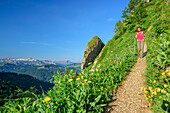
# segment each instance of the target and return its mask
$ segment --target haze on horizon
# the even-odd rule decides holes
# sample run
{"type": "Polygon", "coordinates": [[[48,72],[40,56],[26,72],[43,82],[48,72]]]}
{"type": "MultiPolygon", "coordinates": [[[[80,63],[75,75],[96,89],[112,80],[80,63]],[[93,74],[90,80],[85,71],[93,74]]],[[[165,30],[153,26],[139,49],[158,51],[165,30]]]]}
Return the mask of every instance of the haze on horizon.
{"type": "Polygon", "coordinates": [[[0,58],[24,58],[43,59],[47,59],[59,61],[62,61],[66,59],[76,62],[82,62],[84,51],[87,43],[91,40],[94,35],[100,37],[105,44],[112,38],[114,34],[113,30],[116,22],[121,19],[122,11],[128,4],[130,0],[106,0],[108,1],[100,0],[39,0],[0,0],[0,12],[1,16],[0,21],[0,58]]]}

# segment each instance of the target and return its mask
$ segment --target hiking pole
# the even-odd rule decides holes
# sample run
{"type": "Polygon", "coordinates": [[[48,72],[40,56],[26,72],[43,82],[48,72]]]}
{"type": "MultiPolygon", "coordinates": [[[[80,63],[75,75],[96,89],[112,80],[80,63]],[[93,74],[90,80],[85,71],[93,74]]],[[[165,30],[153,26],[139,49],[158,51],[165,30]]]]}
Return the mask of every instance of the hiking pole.
{"type": "Polygon", "coordinates": [[[135,41],[137,40],[134,40],[134,57],[135,55],[135,41]]]}
{"type": "Polygon", "coordinates": [[[145,37],[145,41],[146,49],[147,49],[146,39],[145,37]]]}

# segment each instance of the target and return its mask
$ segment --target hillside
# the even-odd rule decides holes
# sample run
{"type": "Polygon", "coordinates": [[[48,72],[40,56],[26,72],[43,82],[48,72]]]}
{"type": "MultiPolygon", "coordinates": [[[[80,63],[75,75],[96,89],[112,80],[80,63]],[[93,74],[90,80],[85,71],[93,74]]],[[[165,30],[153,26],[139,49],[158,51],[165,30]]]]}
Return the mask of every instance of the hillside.
{"type": "Polygon", "coordinates": [[[0,71],[11,72],[16,72],[22,74],[26,74],[36,78],[40,80],[47,81],[53,80],[53,75],[58,73],[57,72],[57,71],[61,71],[59,72],[63,75],[67,69],[69,72],[71,69],[75,70],[79,73],[81,70],[81,64],[79,63],[75,63],[63,66],[54,64],[43,65],[41,66],[27,65],[23,64],[21,65],[17,64],[16,66],[16,64],[12,64],[4,62],[1,62],[0,65],[0,71]]]}
{"type": "MultiPolygon", "coordinates": [[[[92,69],[93,63],[83,70],[77,77],[72,70],[67,75],[63,76],[59,74],[54,76],[54,81],[55,85],[53,89],[49,90],[47,94],[39,95],[39,98],[32,99],[31,103],[28,99],[20,102],[16,100],[12,100],[6,103],[2,108],[4,111],[15,112],[16,110],[20,111],[31,112],[73,112],[84,113],[88,112],[97,113],[104,112],[111,102],[111,98],[117,93],[117,89],[122,85],[122,81],[126,79],[135,63],[138,57],[136,43],[134,39],[137,29],[141,25],[147,37],[146,41],[147,45],[147,53],[145,65],[146,67],[145,73],[146,85],[142,94],[138,95],[143,95],[149,103],[145,106],[155,112],[161,112],[159,113],[169,112],[170,108],[169,107],[170,98],[169,97],[170,90],[169,86],[170,76],[170,71],[166,69],[170,66],[170,58],[169,54],[170,42],[169,34],[170,34],[169,28],[170,24],[169,19],[170,18],[169,11],[169,1],[165,0],[151,0],[151,2],[144,2],[144,0],[130,0],[128,7],[124,10],[122,15],[123,21],[117,21],[115,28],[115,34],[112,39],[108,42],[102,50],[100,54],[96,59],[98,64],[92,69]]],[[[114,113],[114,106],[112,106],[114,113]]],[[[133,81],[136,83],[138,81],[133,81]]]]}
{"type": "Polygon", "coordinates": [[[41,81],[34,78],[28,75],[23,74],[19,74],[12,72],[0,72],[0,83],[1,81],[0,90],[0,99],[1,97],[0,101],[5,98],[5,99],[14,98],[18,98],[17,94],[18,94],[17,90],[21,92],[20,93],[29,89],[30,89],[35,93],[37,94],[42,93],[42,89],[45,93],[47,91],[54,86],[53,84],[46,82],[41,81]]]}
{"type": "Polygon", "coordinates": [[[72,68],[75,72],[76,71],[79,73],[81,71],[80,66],[80,64],[71,64],[66,66],[62,66],[50,64],[48,65],[46,65],[33,67],[26,69],[22,69],[17,71],[18,73],[31,75],[31,76],[36,78],[40,80],[46,81],[48,82],[53,81],[53,75],[56,74],[57,74],[58,70],[62,76],[63,75],[64,75],[66,71],[70,71],[72,68]]]}
{"type": "Polygon", "coordinates": [[[5,62],[1,62],[0,65],[0,71],[12,72],[16,72],[22,69],[27,69],[33,67],[35,66],[29,65],[23,65],[25,64],[21,65],[18,65],[5,62]]]}

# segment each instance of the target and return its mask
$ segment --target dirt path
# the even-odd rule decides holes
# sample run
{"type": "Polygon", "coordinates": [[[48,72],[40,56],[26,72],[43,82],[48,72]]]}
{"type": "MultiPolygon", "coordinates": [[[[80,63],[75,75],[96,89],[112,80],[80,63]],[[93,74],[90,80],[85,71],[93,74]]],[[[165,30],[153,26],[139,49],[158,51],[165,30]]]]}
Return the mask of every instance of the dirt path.
{"type": "MultiPolygon", "coordinates": [[[[108,109],[107,112],[110,113],[152,113],[149,109],[144,106],[148,103],[143,95],[143,91],[141,91],[141,88],[145,86],[144,83],[145,80],[144,77],[143,73],[145,72],[146,64],[146,57],[143,58],[138,58],[136,63],[127,77],[125,81],[123,81],[122,86],[119,88],[115,97],[113,97],[113,100],[115,100],[112,104],[111,102],[112,109],[108,109]]],[[[146,52],[146,47],[145,45],[144,51],[146,52]]]]}

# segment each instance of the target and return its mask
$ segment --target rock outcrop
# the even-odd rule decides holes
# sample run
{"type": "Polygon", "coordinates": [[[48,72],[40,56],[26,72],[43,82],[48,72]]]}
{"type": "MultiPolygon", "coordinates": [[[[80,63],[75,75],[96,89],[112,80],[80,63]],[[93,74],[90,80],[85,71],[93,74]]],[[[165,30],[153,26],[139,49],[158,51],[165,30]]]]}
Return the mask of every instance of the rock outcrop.
{"type": "Polygon", "coordinates": [[[87,46],[86,46],[84,54],[83,61],[81,65],[81,69],[83,70],[84,69],[88,66],[88,64],[94,61],[97,56],[98,56],[102,49],[105,45],[104,44],[99,37],[95,36],[90,40],[92,41],[88,42],[87,46]]]}

